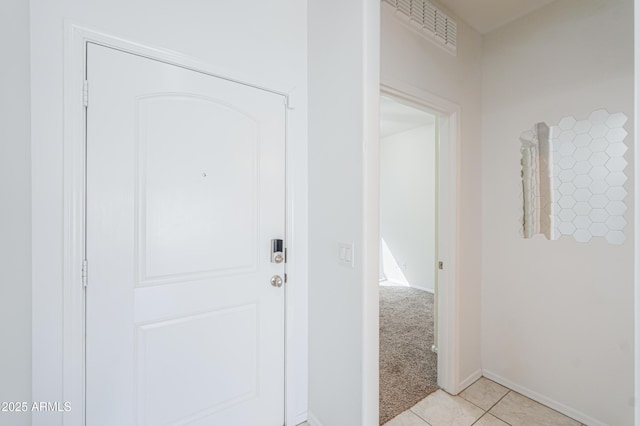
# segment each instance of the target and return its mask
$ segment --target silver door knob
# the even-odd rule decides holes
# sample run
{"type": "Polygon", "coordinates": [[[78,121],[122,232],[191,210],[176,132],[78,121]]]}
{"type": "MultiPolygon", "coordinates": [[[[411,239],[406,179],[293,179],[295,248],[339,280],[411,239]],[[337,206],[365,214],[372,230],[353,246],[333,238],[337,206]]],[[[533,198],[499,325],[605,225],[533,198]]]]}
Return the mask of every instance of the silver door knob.
{"type": "Polygon", "coordinates": [[[277,287],[281,287],[283,283],[283,282],[282,278],[278,275],[274,275],[271,279],[270,282],[272,286],[277,287]]]}

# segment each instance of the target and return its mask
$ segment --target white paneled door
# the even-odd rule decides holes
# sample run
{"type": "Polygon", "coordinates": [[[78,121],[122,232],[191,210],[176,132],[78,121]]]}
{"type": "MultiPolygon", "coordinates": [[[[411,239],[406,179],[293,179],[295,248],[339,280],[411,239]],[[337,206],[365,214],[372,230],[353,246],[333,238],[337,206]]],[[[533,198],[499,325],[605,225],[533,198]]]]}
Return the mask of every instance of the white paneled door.
{"type": "Polygon", "coordinates": [[[89,273],[86,295],[86,413],[88,426],[168,425],[281,426],[284,422],[284,286],[271,285],[272,276],[284,277],[284,263],[271,262],[271,240],[285,238],[285,108],[283,96],[248,86],[99,45],[87,45],[88,108],[87,113],[87,253],[89,273]]]}

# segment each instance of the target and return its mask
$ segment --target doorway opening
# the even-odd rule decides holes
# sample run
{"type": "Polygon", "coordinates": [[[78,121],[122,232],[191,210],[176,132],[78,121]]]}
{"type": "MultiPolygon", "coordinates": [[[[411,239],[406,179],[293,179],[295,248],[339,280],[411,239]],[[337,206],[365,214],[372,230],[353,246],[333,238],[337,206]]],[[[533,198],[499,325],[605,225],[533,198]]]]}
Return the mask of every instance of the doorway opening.
{"type": "Polygon", "coordinates": [[[384,424],[438,389],[437,331],[438,199],[438,158],[439,124],[437,114],[388,96],[382,96],[380,100],[380,355],[380,424],[384,424]]]}
{"type": "Polygon", "coordinates": [[[399,102],[390,97],[382,96],[380,104],[380,227],[381,234],[380,249],[380,286],[412,287],[434,294],[436,281],[437,225],[437,154],[438,124],[434,114],[399,102]]]}

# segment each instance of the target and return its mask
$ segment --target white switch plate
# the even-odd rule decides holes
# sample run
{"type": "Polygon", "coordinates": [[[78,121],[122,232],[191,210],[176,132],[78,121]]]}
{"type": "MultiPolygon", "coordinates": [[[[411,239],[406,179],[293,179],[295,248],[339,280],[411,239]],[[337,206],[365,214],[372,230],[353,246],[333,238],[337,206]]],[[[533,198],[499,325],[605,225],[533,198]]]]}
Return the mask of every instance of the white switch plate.
{"type": "Polygon", "coordinates": [[[354,268],[354,243],[346,243],[338,242],[338,262],[345,267],[354,268]]]}

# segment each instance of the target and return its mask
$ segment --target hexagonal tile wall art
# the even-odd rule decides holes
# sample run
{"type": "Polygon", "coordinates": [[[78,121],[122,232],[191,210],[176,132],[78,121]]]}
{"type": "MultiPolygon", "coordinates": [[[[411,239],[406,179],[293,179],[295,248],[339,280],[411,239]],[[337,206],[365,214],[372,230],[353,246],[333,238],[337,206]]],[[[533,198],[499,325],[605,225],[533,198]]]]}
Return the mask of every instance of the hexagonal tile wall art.
{"type": "Polygon", "coordinates": [[[530,238],[537,234],[543,234],[549,239],[555,240],[564,235],[569,235],[579,242],[587,242],[596,237],[605,238],[610,244],[622,244],[625,240],[624,229],[627,223],[624,217],[627,208],[625,200],[628,193],[624,186],[627,179],[625,169],[628,164],[624,157],[628,148],[625,143],[627,133],[623,127],[628,118],[622,113],[610,113],[603,109],[594,111],[586,120],[577,120],[571,116],[561,119],[558,125],[549,127],[544,123],[539,123],[521,135],[523,199],[523,237],[530,238]]]}

